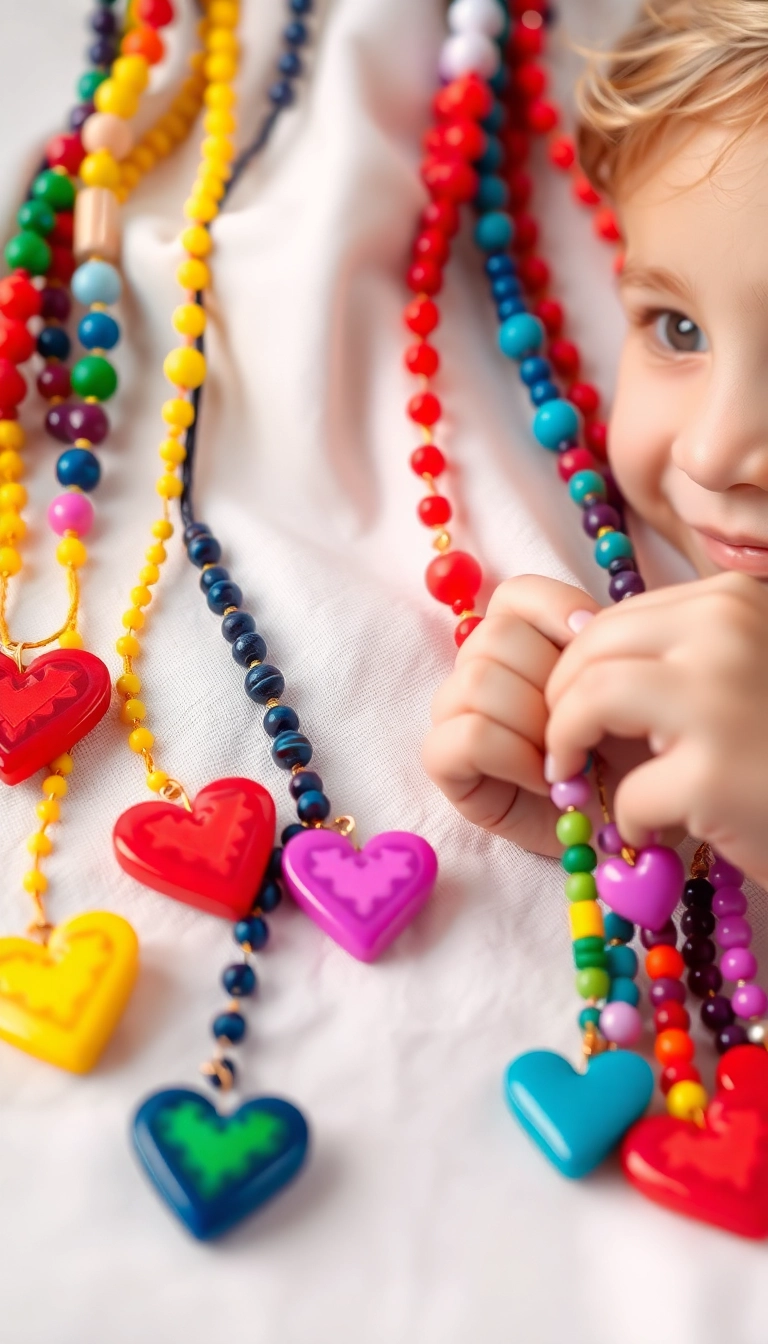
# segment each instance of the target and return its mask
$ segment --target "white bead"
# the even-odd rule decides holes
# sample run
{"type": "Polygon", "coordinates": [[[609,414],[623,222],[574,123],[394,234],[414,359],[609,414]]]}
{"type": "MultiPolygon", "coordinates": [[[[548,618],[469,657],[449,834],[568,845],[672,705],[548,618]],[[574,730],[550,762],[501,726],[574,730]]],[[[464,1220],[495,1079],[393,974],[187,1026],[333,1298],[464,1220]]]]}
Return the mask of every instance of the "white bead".
{"type": "Polygon", "coordinates": [[[498,70],[500,63],[500,53],[494,42],[482,34],[478,33],[463,32],[453,36],[444,43],[440,55],[439,70],[442,77],[450,81],[469,73],[475,73],[486,79],[491,78],[498,70]]]}
{"type": "Polygon", "coordinates": [[[453,33],[471,32],[480,33],[492,38],[498,37],[503,30],[505,23],[505,15],[502,7],[497,0],[454,0],[449,9],[447,15],[449,27],[453,33]]]}
{"type": "Polygon", "coordinates": [[[762,1022],[748,1024],[746,1029],[748,1038],[751,1044],[760,1045],[765,1044],[766,1032],[766,1022],[762,1022]]]}

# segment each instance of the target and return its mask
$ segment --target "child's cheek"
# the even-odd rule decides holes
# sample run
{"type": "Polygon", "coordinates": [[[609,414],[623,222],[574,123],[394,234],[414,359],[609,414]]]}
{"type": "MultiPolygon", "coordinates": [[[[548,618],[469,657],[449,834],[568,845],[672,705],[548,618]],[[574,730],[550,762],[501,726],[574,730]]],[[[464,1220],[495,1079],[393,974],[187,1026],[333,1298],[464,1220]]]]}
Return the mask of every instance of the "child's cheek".
{"type": "Polygon", "coordinates": [[[662,492],[662,480],[669,461],[675,431],[667,398],[655,379],[651,378],[630,333],[625,343],[620,364],[617,388],[609,427],[608,448],[610,466],[625,497],[638,514],[667,533],[668,528],[663,517],[668,511],[662,492]]]}

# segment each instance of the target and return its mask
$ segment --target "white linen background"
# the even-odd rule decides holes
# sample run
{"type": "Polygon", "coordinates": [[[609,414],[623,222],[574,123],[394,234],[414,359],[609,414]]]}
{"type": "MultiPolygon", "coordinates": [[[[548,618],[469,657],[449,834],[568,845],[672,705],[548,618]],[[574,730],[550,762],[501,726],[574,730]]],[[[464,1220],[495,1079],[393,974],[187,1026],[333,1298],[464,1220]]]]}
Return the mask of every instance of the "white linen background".
{"type": "MultiPolygon", "coordinates": [[[[276,916],[242,1067],[244,1090],[286,1095],[304,1107],[314,1131],[311,1159],[300,1179],[263,1212],[213,1247],[193,1243],[162,1205],[133,1160],[127,1118],[148,1090],[196,1080],[232,939],[226,924],[143,889],[116,868],[109,833],[119,811],[147,796],[115,712],[82,744],[49,869],[53,917],[104,906],[130,917],[142,942],[142,974],[124,1019],[96,1072],[76,1079],[0,1045],[0,1277],[3,1344],[118,1344],[247,1340],[249,1344],[587,1344],[708,1341],[766,1344],[766,1250],[669,1216],[634,1195],[612,1165],[577,1185],[551,1171],[507,1113],[500,1080],[511,1055],[537,1045],[576,1051],[571,963],[559,865],[526,854],[463,823],[422,774],[418,751],[432,690],[452,665],[451,622],[422,586],[430,548],[414,513],[419,491],[406,463],[416,439],[404,416],[402,276],[422,195],[415,173],[445,18],[437,0],[329,0],[316,19],[310,78],[264,157],[250,168],[215,230],[210,369],[196,496],[286,678],[336,809],[354,812],[363,835],[398,826],[418,830],[438,848],[442,873],[430,906],[376,967],[356,964],[287,901],[276,916]]],[[[511,367],[496,354],[493,317],[471,244],[464,240],[448,273],[440,335],[445,444],[456,467],[451,493],[463,501],[459,528],[493,577],[534,570],[604,591],[550,457],[531,443],[528,410],[511,367]]],[[[179,212],[196,164],[197,136],[143,184],[125,209],[125,341],[116,352],[120,378],[85,583],[86,641],[115,668],[114,639],[153,514],[163,357],[170,344],[179,212]]],[[[252,774],[274,789],[282,826],[291,819],[285,777],[270,762],[261,723],[177,543],[151,612],[142,671],[159,760],[194,791],[219,774],[252,774]]],[[[1,0],[0,168],[6,236],[27,175],[47,135],[60,127],[84,58],[86,0],[1,0]]],[[[562,182],[547,183],[536,198],[556,276],[599,384],[611,388],[621,330],[607,255],[562,182]]],[[[60,620],[65,595],[41,512],[52,494],[56,449],[39,430],[41,404],[29,396],[35,518],[13,629],[32,639],[60,620]]],[[[257,124],[285,10],[280,0],[243,0],[242,137],[257,124]]],[[[1,793],[2,932],[23,929],[28,911],[20,885],[38,780],[1,793]]],[[[562,23],[553,40],[558,92],[567,105],[578,61],[566,52],[562,34],[597,39],[631,14],[630,0],[561,0],[562,23]]]]}

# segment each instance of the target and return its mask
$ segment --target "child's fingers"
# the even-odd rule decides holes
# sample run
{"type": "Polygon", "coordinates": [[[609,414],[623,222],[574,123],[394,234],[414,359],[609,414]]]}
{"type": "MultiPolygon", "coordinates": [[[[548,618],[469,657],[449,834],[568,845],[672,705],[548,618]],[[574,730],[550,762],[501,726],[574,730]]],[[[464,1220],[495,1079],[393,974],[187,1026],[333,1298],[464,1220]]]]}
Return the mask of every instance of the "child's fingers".
{"type": "Polygon", "coordinates": [[[562,648],[571,641],[581,625],[582,613],[596,614],[601,608],[590,595],[575,586],[540,576],[525,575],[506,580],[496,589],[489,603],[488,615],[513,613],[520,617],[558,647],[562,648]]]}
{"type": "Polygon", "coordinates": [[[655,833],[679,826],[688,827],[692,799],[695,795],[695,782],[690,753],[681,745],[663,755],[656,757],[633,770],[621,781],[616,792],[614,803],[616,822],[621,835],[629,845],[640,848],[653,841],[655,833]]]}
{"type": "Polygon", "coordinates": [[[487,616],[459,649],[455,665],[457,671],[476,659],[491,659],[517,672],[531,684],[543,690],[557,662],[560,650],[528,622],[514,613],[507,612],[487,616]]]}
{"type": "Polygon", "coordinates": [[[542,691],[532,685],[515,671],[487,658],[475,658],[456,670],[438,690],[432,702],[432,723],[438,724],[465,714],[476,713],[492,720],[496,723],[519,733],[542,750],[547,713],[542,691]]]}
{"type": "Polygon", "coordinates": [[[526,789],[543,796],[549,793],[543,777],[543,754],[532,743],[519,734],[476,713],[467,713],[438,725],[426,736],[422,751],[422,759],[428,774],[454,804],[460,806],[486,778],[526,789]]]}

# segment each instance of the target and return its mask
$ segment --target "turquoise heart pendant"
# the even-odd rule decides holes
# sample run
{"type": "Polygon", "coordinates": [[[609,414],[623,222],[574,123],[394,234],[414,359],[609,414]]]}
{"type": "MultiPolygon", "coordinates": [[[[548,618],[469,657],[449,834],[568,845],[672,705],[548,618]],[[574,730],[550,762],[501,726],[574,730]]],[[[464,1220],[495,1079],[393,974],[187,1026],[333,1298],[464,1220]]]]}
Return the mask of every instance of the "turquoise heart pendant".
{"type": "Polygon", "coordinates": [[[549,1160],[563,1174],[572,1178],[582,1177],[599,1165],[619,1142],[625,1132],[645,1111],[653,1091],[653,1074],[647,1062],[632,1052],[617,1050],[593,1056],[585,1074],[579,1074],[563,1056],[549,1051],[534,1051],[519,1056],[509,1065],[506,1076],[506,1096],[513,1114],[549,1160]]]}
{"type": "Polygon", "coordinates": [[[281,1099],[262,1097],[246,1101],[230,1116],[220,1116],[208,1099],[194,1090],[170,1089],[152,1094],[139,1108],[133,1122],[133,1141],[144,1167],[161,1196],[190,1232],[200,1240],[214,1239],[275,1195],[297,1174],[306,1159],[309,1127],[299,1109],[281,1099]]]}

